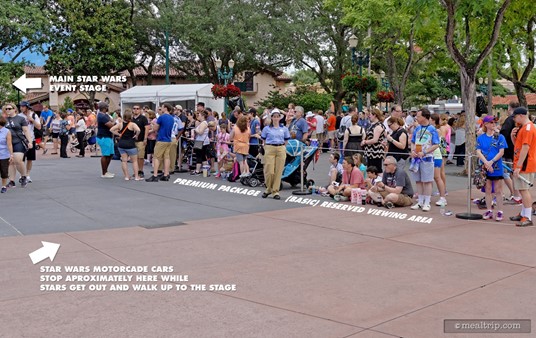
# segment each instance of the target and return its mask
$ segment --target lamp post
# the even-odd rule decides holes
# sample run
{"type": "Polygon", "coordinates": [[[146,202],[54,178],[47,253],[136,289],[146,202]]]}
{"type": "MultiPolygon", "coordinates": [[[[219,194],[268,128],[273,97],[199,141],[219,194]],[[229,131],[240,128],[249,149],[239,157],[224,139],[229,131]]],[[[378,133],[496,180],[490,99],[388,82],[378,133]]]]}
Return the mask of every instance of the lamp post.
{"type": "Polygon", "coordinates": [[[478,80],[480,92],[484,95],[487,96],[488,91],[487,84],[488,79],[487,78],[485,79],[481,77],[478,80]]]}
{"type": "MultiPolygon", "coordinates": [[[[390,84],[388,80],[385,77],[385,73],[382,69],[382,71],[380,71],[380,76],[382,89],[385,89],[386,92],[389,92],[390,88],[390,84]]],[[[389,108],[388,104],[390,103],[386,102],[386,107],[385,112],[387,113],[389,108]]]]}
{"type": "MultiPolygon", "coordinates": [[[[357,65],[359,68],[359,76],[362,76],[362,66],[368,64],[370,59],[368,53],[364,55],[356,50],[358,40],[356,36],[352,35],[349,39],[349,45],[351,49],[352,57],[352,66],[354,67],[357,65]]],[[[358,96],[358,111],[361,112],[362,110],[362,91],[363,90],[359,89],[358,96]]]]}
{"type": "MultiPolygon", "coordinates": [[[[228,63],[228,70],[226,66],[222,71],[222,63],[221,59],[218,58],[216,61],[216,66],[218,73],[218,80],[219,82],[223,81],[225,86],[226,86],[233,77],[233,69],[235,64],[234,60],[230,59],[228,63]]],[[[228,99],[229,98],[225,97],[224,109],[227,116],[228,112],[228,99]]]]}

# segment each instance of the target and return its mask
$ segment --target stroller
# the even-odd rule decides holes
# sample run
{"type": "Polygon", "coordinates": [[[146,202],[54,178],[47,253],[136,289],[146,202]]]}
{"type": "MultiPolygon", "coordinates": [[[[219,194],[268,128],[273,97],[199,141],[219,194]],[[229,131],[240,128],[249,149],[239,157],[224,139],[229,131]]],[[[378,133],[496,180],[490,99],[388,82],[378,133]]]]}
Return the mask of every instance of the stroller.
{"type": "MultiPolygon", "coordinates": [[[[304,163],[303,180],[306,187],[312,186],[315,182],[312,180],[307,180],[307,174],[306,170],[309,165],[315,158],[316,154],[319,150],[318,146],[305,146],[305,144],[295,139],[292,139],[288,141],[286,148],[287,155],[283,172],[281,177],[282,181],[290,184],[293,188],[301,183],[300,155],[303,149],[303,159],[304,163]]],[[[264,183],[263,167],[259,160],[248,155],[248,164],[250,167],[251,176],[245,177],[240,180],[242,184],[254,187],[264,183]]]]}
{"type": "Polygon", "coordinates": [[[193,140],[187,139],[182,139],[182,145],[185,150],[184,149],[184,154],[182,162],[182,164],[186,164],[188,169],[190,170],[194,170],[196,166],[196,158],[195,153],[193,148],[194,142],[193,140]]]}
{"type": "Polygon", "coordinates": [[[247,161],[248,165],[250,169],[250,176],[240,178],[240,182],[244,185],[252,187],[255,187],[263,185],[265,181],[264,179],[263,166],[260,159],[252,156],[248,154],[247,161]]]}
{"type": "MultiPolygon", "coordinates": [[[[96,133],[94,128],[87,128],[85,132],[84,138],[84,142],[86,145],[86,149],[90,152],[95,152],[97,147],[96,142],[96,133]]],[[[71,141],[70,146],[70,150],[73,154],[79,150],[79,143],[77,139],[76,138],[71,141]]]]}

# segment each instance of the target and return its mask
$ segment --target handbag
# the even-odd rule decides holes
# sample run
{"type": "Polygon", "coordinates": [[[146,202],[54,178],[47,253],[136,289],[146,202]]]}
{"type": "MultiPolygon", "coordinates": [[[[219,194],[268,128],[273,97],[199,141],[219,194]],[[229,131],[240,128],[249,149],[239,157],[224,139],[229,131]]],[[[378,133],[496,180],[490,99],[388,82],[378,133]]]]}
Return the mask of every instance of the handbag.
{"type": "Polygon", "coordinates": [[[478,188],[476,189],[481,189],[485,186],[487,178],[486,175],[486,170],[483,166],[478,169],[476,169],[473,175],[473,184],[478,188]]]}
{"type": "Polygon", "coordinates": [[[203,148],[203,146],[204,140],[195,140],[194,143],[193,147],[194,149],[198,149],[199,150],[203,148]]]}

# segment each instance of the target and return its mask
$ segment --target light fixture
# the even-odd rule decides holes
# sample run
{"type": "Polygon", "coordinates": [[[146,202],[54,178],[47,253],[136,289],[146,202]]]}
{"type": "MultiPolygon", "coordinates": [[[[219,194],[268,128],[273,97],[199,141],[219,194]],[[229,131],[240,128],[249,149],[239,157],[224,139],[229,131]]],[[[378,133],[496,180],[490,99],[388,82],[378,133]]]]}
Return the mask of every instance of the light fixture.
{"type": "Polygon", "coordinates": [[[385,78],[385,73],[382,69],[382,71],[380,71],[380,77],[381,79],[385,78]]]}
{"type": "Polygon", "coordinates": [[[358,40],[356,36],[352,34],[352,35],[349,39],[349,46],[352,48],[356,48],[357,46],[357,44],[358,40]]]}
{"type": "Polygon", "coordinates": [[[215,62],[217,69],[220,69],[222,65],[222,63],[221,59],[217,58],[215,62]]]}
{"type": "Polygon", "coordinates": [[[234,68],[235,63],[233,59],[230,59],[228,63],[229,68],[232,69],[234,68]]]}

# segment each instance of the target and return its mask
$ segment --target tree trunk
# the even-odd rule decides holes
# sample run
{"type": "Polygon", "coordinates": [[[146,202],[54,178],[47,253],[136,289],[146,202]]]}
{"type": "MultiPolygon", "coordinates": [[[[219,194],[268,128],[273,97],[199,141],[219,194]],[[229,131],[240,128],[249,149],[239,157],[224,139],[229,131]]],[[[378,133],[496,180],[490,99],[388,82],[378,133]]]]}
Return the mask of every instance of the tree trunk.
{"type": "Polygon", "coordinates": [[[515,81],[513,82],[515,90],[520,106],[524,107],[528,107],[527,102],[526,96],[524,92],[523,85],[522,83],[518,81],[515,81]]]}
{"type": "MultiPolygon", "coordinates": [[[[476,133],[475,122],[476,100],[476,91],[475,74],[471,73],[467,74],[463,68],[461,76],[462,96],[462,100],[466,114],[466,123],[465,127],[466,131],[466,140],[465,144],[466,150],[466,155],[474,155],[476,148],[476,133]]],[[[468,161],[466,161],[466,169],[467,165],[468,161]]]]}

